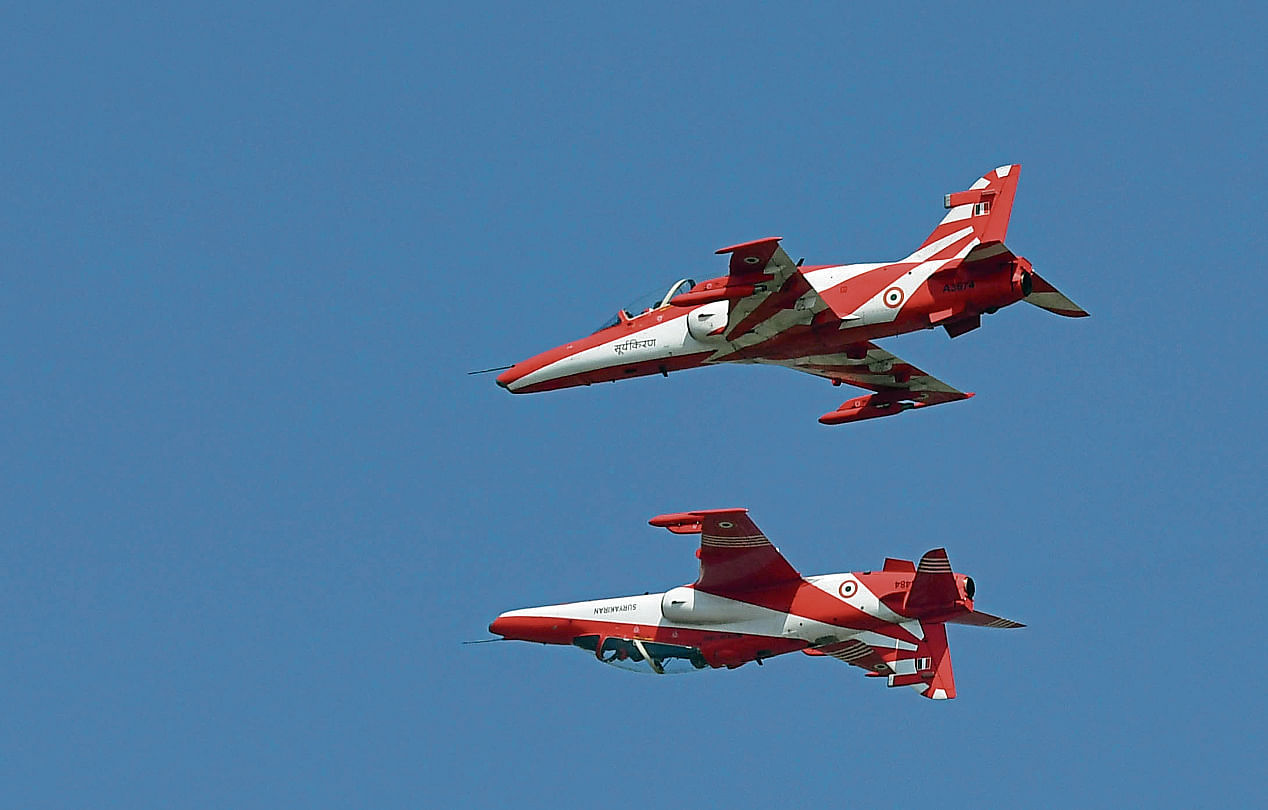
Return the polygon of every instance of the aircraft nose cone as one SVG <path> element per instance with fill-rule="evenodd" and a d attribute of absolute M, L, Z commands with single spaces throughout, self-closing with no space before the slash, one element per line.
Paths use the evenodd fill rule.
<path fill-rule="evenodd" d="M 511 368 L 503 372 L 496 377 L 496 383 L 501 387 L 510 391 L 510 385 L 521 375 L 513 365 Z"/>
<path fill-rule="evenodd" d="M 489 626 L 489 632 L 493 634 L 500 635 L 505 637 L 507 634 L 507 622 L 504 616 L 498 616 Z"/>

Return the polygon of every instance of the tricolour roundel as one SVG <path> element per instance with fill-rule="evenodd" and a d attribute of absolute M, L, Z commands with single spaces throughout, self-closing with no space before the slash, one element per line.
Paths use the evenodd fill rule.
<path fill-rule="evenodd" d="M 733 523 L 729 521 L 719 521 L 719 528 L 725 529 L 729 529 L 734 527 Z"/>
<path fill-rule="evenodd" d="M 883 296 L 884 305 L 890 308 L 896 308 L 903 303 L 905 295 L 903 291 L 900 287 L 895 286 L 886 290 Z"/>
<path fill-rule="evenodd" d="M 758 257 L 754 256 L 749 256 L 744 258 L 744 262 L 751 265 L 756 264 L 760 261 Z"/>
<path fill-rule="evenodd" d="M 842 597 L 847 599 L 853 596 L 857 592 L 858 584 L 853 580 L 846 579 L 839 585 L 839 592 Z"/>

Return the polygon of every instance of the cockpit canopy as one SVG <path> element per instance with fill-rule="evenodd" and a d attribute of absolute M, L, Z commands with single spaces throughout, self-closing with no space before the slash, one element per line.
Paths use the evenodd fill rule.
<path fill-rule="evenodd" d="M 630 303 L 620 308 L 619 312 L 597 329 L 596 332 L 616 325 L 622 321 L 622 312 L 626 319 L 638 317 L 643 314 L 669 305 L 669 301 L 676 296 L 690 291 L 695 285 L 695 281 L 689 278 L 684 278 L 673 282 L 667 289 L 662 286 L 653 291 L 639 296 Z"/>

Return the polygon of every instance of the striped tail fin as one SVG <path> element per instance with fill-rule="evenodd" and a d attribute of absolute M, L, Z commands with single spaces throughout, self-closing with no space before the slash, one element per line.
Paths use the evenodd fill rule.
<path fill-rule="evenodd" d="M 905 600 L 902 613 L 909 616 L 918 616 L 927 611 L 935 611 L 952 605 L 959 598 L 959 593 L 946 550 L 941 548 L 929 551 L 921 558 Z"/>
<path fill-rule="evenodd" d="M 891 663 L 892 674 L 888 674 L 888 687 L 909 686 L 925 697 L 936 701 L 956 698 L 956 690 L 946 634 L 945 625 L 941 623 L 922 623 L 924 638 L 919 644 L 914 658 L 903 658 L 895 660 Z"/>
<path fill-rule="evenodd" d="M 974 244 L 1002 243 L 1006 235 L 1021 167 L 1019 163 L 999 167 L 980 178 L 967 190 L 944 195 L 944 206 L 949 209 L 945 217 L 907 261 L 922 261 L 952 258 L 960 255 Z"/>

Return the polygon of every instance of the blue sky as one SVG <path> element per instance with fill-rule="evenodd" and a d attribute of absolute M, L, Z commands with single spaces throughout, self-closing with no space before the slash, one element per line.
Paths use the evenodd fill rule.
<path fill-rule="evenodd" d="M 1261 798 L 1264 697 L 1264 327 L 1265 11 L 1253 4 L 899 6 L 865 12 L 831 4 L 443 6 L 290 3 L 121 9 L 59 4 L 5 11 L 0 29 L 3 288 L 0 298 L 0 691 L 0 778 L 8 804 L 25 807 L 514 806 L 841 803 L 965 801 L 985 806 L 1248 804 Z M 1017 305 L 955 342 L 930 331 L 884 345 L 977 398 L 897 418 L 827 429 L 814 420 L 850 394 L 785 370 L 733 367 L 518 398 L 465 371 L 513 362 L 594 328 L 631 296 L 672 278 L 722 274 L 716 247 L 774 234 L 811 263 L 894 259 L 915 248 L 941 216 L 941 198 L 1005 161 L 1024 164 L 1008 242 L 1094 317 L 1076 322 Z M 660 512 L 743 505 L 803 573 L 866 569 L 940 545 L 978 584 L 978 607 L 1030 624 L 1016 633 L 954 626 L 949 634 L 960 698 L 941 705 L 881 687 L 836 662 L 791 655 L 735 671 L 658 679 L 603 668 L 577 651 L 511 643 L 461 647 L 507 608 L 668 588 L 695 578 L 692 542 L 645 525 Z"/>

